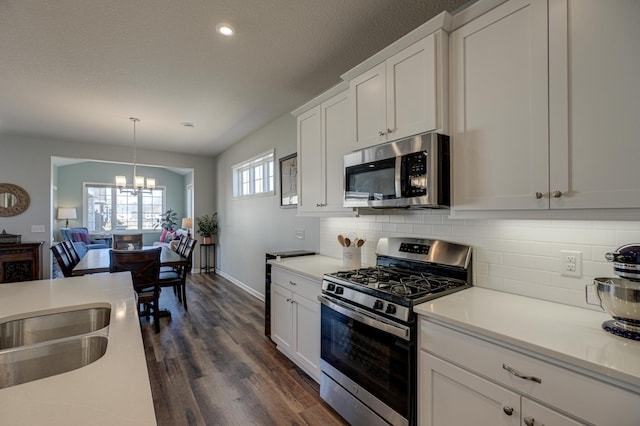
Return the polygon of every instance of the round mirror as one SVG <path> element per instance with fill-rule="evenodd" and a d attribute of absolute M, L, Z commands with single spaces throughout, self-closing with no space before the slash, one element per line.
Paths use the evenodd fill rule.
<path fill-rule="evenodd" d="M 0 183 L 0 217 L 6 217 L 19 215 L 29 207 L 30 199 L 28 194 L 24 189 L 17 185 L 6 183 Z"/>

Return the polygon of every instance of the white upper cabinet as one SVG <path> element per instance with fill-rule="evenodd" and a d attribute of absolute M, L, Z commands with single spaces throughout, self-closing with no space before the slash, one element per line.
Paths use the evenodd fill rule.
<path fill-rule="evenodd" d="M 298 183 L 298 213 L 353 213 L 353 209 L 343 207 L 343 172 L 344 156 L 349 150 L 350 124 L 348 111 L 349 107 L 348 91 L 344 90 L 298 116 L 297 121 L 298 157 L 299 178 Z"/>
<path fill-rule="evenodd" d="M 563 194 L 558 198 L 551 197 L 551 208 L 640 208 L 640 168 L 637 163 L 640 158 L 640 53 L 640 0 L 603 1 L 599 0 L 555 0 L 550 2 L 549 74 L 550 120 L 550 192 L 558 191 Z"/>
<path fill-rule="evenodd" d="M 352 149 L 356 150 L 393 140 L 433 130 L 444 130 L 446 121 L 447 43 L 447 35 L 442 31 L 437 31 L 418 41 L 370 69 L 350 80 L 351 111 L 350 115 L 353 122 Z"/>
<path fill-rule="evenodd" d="M 554 0 L 549 2 L 542 0 L 509 0 L 451 33 L 451 116 L 454 188 L 453 210 L 534 210 L 590 208 L 640 208 L 640 170 L 635 159 L 640 158 L 640 145 L 637 141 L 640 124 L 637 113 L 640 108 L 640 85 L 636 82 L 640 69 L 640 50 L 637 46 L 640 36 L 640 2 L 633 0 L 606 2 L 598 0 Z"/>
<path fill-rule="evenodd" d="M 458 210 L 517 209 L 548 208 L 548 183 L 547 12 L 546 1 L 513 0 L 503 4 L 451 33 L 451 89 L 452 115 L 451 119 L 453 164 L 453 205 Z"/>

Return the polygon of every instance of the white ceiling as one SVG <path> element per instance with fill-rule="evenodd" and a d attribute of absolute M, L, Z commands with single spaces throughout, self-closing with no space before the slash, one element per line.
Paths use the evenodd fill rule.
<path fill-rule="evenodd" d="M 39 136 L 64 140 L 131 146 L 133 130 L 129 117 L 138 117 L 137 146 L 195 154 L 214 155 L 281 115 L 292 110 L 337 83 L 340 75 L 444 10 L 452 11 L 469 0 L 31 0 L 0 0 L 0 133 Z M 227 38 L 215 33 L 215 26 L 221 22 L 229 22 L 236 28 L 236 37 Z M 181 126 L 183 122 L 194 123 L 194 128 Z"/>

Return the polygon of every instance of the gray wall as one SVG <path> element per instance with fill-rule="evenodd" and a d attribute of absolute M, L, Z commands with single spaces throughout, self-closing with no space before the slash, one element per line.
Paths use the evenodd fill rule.
<path fill-rule="evenodd" d="M 296 151 L 296 119 L 289 114 L 285 114 L 243 140 L 235 144 L 216 158 L 216 193 L 220 228 L 218 238 L 218 266 L 220 273 L 259 298 L 264 298 L 264 256 L 266 251 L 305 249 L 319 251 L 319 218 L 299 217 L 295 208 L 281 208 L 279 199 L 278 159 Z M 276 195 L 242 199 L 232 199 L 232 166 L 242 161 L 262 153 L 275 147 Z M 305 230 L 305 240 L 300 240 L 295 238 L 295 229 Z"/>
<path fill-rule="evenodd" d="M 83 195 L 83 182 L 98 183 L 113 183 L 115 174 L 128 176 L 130 182 L 133 171 L 131 165 L 103 162 L 94 162 L 88 161 L 54 168 L 54 189 L 53 204 L 54 208 L 61 207 L 75 207 L 77 212 L 77 219 L 69 221 L 69 226 L 83 226 L 83 213 L 82 209 Z M 156 178 L 156 186 L 166 187 L 166 201 L 164 210 L 171 209 L 178 213 L 178 228 L 181 224 L 181 218 L 185 217 L 185 205 L 186 187 L 191 181 L 190 174 L 185 176 L 160 167 L 150 167 L 138 166 L 137 173 L 142 176 Z M 160 237 L 161 231 L 155 232 L 145 231 L 144 240 L 144 245 L 150 245 Z M 55 239 L 60 238 L 59 229 L 65 225 L 65 220 L 55 220 L 53 226 Z"/>
<path fill-rule="evenodd" d="M 132 161 L 131 149 L 98 144 L 73 142 L 34 137 L 26 137 L 11 135 L 0 135 L 0 182 L 14 183 L 23 187 L 30 194 L 31 204 L 27 211 L 17 216 L 0 218 L 0 230 L 5 229 L 9 233 L 22 235 L 22 241 L 46 241 L 43 250 L 43 262 L 44 276 L 49 278 L 50 264 L 50 243 L 52 239 L 52 227 L 54 212 L 51 157 L 56 156 L 128 163 Z M 141 164 L 194 169 L 194 215 L 199 216 L 216 211 L 215 186 L 215 163 L 212 157 L 188 155 L 158 151 L 138 149 L 137 160 Z M 31 225 L 45 225 L 45 233 L 31 233 Z M 198 254 L 196 249 L 195 260 L 198 266 Z M 180 144 L 176 143 L 177 151 Z"/>

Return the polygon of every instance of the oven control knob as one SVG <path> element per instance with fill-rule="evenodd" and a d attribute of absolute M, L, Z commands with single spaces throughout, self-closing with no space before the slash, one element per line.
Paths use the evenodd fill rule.
<path fill-rule="evenodd" d="M 339 295 L 343 294 L 344 289 L 342 289 L 344 288 L 343 287 L 339 287 L 339 286 L 335 288 L 335 294 Z"/>
<path fill-rule="evenodd" d="M 396 313 L 396 309 L 395 305 L 391 304 L 388 304 L 385 312 L 388 314 L 394 314 Z"/>
<path fill-rule="evenodd" d="M 377 300 L 374 302 L 373 309 L 378 310 L 382 310 L 384 305 L 382 300 Z"/>
<path fill-rule="evenodd" d="M 328 283 L 327 288 L 328 291 L 333 292 L 335 289 L 335 284 L 331 283 Z"/>

